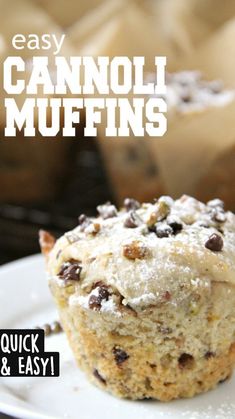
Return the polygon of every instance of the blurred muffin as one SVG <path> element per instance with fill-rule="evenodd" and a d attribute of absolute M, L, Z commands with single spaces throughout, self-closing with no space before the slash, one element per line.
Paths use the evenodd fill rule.
<path fill-rule="evenodd" d="M 207 178 L 212 167 L 216 161 L 220 171 L 220 157 L 234 145 L 234 131 L 235 93 L 233 89 L 226 89 L 220 80 L 205 80 L 199 71 L 183 71 L 167 74 L 167 90 L 166 99 L 168 106 L 168 130 L 161 141 L 155 138 L 149 138 L 148 144 L 152 152 L 152 156 L 158 162 L 159 172 L 164 183 L 166 192 L 176 198 L 185 193 L 196 196 L 200 199 L 205 200 L 205 193 L 200 194 L 200 185 L 203 185 L 203 179 Z M 231 201 L 225 194 L 221 195 L 221 186 L 216 187 L 217 179 L 210 176 L 211 185 L 216 192 L 209 195 L 225 199 L 226 205 L 230 205 Z M 232 179 L 227 184 L 227 189 L 234 183 Z M 207 188 L 204 184 L 203 191 Z"/>
<path fill-rule="evenodd" d="M 230 147 L 234 145 L 234 131 L 235 93 L 233 89 L 226 89 L 221 80 L 206 80 L 200 72 L 196 70 L 167 73 L 166 78 L 167 92 L 165 97 L 167 104 L 167 131 L 162 138 L 149 137 L 146 133 L 144 138 L 138 138 L 131 132 L 130 137 L 110 137 L 105 141 L 107 118 L 104 110 L 98 129 L 98 141 L 117 202 L 122 202 L 125 196 L 131 195 L 142 202 L 164 194 L 169 194 L 175 198 L 185 193 L 192 195 L 197 194 L 197 198 L 205 200 L 205 193 L 200 196 L 200 187 L 214 165 L 216 161 L 220 162 L 220 156 L 229 152 Z M 219 198 L 224 198 L 227 205 L 234 201 L 234 205 L 229 207 L 231 210 L 235 207 L 234 195 L 221 194 L 222 188 L 218 187 Z M 153 72 L 145 76 L 146 83 L 156 81 L 156 76 Z M 210 181 L 213 186 L 213 190 L 217 190 L 217 180 L 210 175 Z M 235 183 L 232 176 L 226 186 L 227 191 Z M 217 193 L 211 193 L 210 196 L 217 196 Z M 134 99 L 131 94 L 129 100 Z M 202 190 L 205 192 L 205 185 Z"/>
<path fill-rule="evenodd" d="M 53 238 L 43 231 L 40 236 L 42 251 L 46 254 L 49 285 L 58 307 L 62 323 L 79 366 L 85 371 L 92 382 L 118 396 L 133 399 L 154 398 L 165 401 L 181 397 L 190 397 L 210 389 L 230 375 L 235 361 L 235 234 L 235 215 L 223 210 L 223 203 L 219 200 L 210 201 L 206 205 L 190 197 L 184 196 L 175 201 L 168 197 L 162 197 L 152 204 L 141 204 L 131 199 L 125 200 L 123 209 L 119 211 L 109 203 L 98 207 L 99 217 L 90 219 L 82 214 L 77 228 L 67 233 L 54 244 Z"/>
<path fill-rule="evenodd" d="M 206 174 L 200 180 L 196 188 L 195 195 L 201 199 L 206 200 L 210 199 L 214 196 L 218 196 L 226 202 L 227 207 L 228 207 L 235 212 L 235 149 L 235 145 L 226 149 L 213 163 Z"/>
<path fill-rule="evenodd" d="M 168 56 L 168 68 L 172 66 L 176 59 L 175 55 L 176 47 L 172 46 L 162 28 L 162 14 L 157 6 L 153 17 L 151 1 L 133 1 L 129 2 L 117 0 L 107 0 L 69 28 L 68 35 L 78 55 L 107 56 L 111 58 L 115 56 L 127 56 L 131 59 L 135 56 L 143 55 L 145 59 L 145 68 L 149 71 L 155 71 L 154 57 L 158 55 Z M 97 124 L 98 136 L 97 140 L 114 194 L 116 201 L 120 204 L 126 196 L 131 195 L 141 201 L 152 199 L 154 196 L 164 194 L 164 185 L 162 180 L 159 176 L 158 168 L 153 158 L 144 138 L 131 137 L 127 138 L 107 138 L 105 133 L 107 113 L 104 109 L 101 119 L 101 123 Z M 119 75 L 121 81 L 122 72 Z"/>

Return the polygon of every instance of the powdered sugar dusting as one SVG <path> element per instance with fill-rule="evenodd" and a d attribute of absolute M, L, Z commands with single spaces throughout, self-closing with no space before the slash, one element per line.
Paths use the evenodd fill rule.
<path fill-rule="evenodd" d="M 87 310 L 89 309 L 89 300 L 91 296 L 98 296 L 98 292 L 97 288 L 93 290 L 92 291 L 92 292 L 87 295 L 78 295 L 74 294 L 70 296 L 69 301 L 69 305 L 72 306 L 77 306 L 77 305 Z M 107 301 L 105 300 L 101 301 L 101 307 L 99 311 L 98 312 L 111 314 L 117 316 L 121 316 L 121 314 L 118 310 L 117 304 L 115 302 L 111 295 Z"/>
<path fill-rule="evenodd" d="M 70 304 L 77 303 L 88 309 L 88 299 L 87 292 L 95 296 L 94 284 L 100 281 L 122 296 L 123 304 L 127 304 L 136 309 L 153 304 L 165 303 L 166 292 L 171 294 L 166 303 L 179 304 L 196 289 L 198 294 L 205 295 L 210 292 L 210 285 L 212 281 L 222 281 L 235 284 L 235 215 L 229 212 L 224 212 L 223 207 L 220 201 L 212 201 L 206 205 L 189 196 L 184 196 L 175 201 L 168 197 L 162 197 L 156 203 L 144 203 L 136 212 L 140 220 L 140 225 L 135 228 L 129 228 L 124 225 L 128 212 L 123 209 L 115 216 L 105 219 L 101 217 L 91 220 L 99 223 L 100 228 L 96 235 L 82 231 L 80 225 L 72 231 L 70 237 L 77 237 L 72 244 L 67 235 L 58 240 L 51 254 L 49 266 L 51 280 L 55 278 L 60 269 L 62 263 L 71 259 L 80 261 L 82 268 L 79 282 L 74 283 L 75 288 L 74 293 L 70 298 Z M 212 234 L 218 234 L 223 240 L 223 249 L 219 252 L 214 252 L 205 248 L 205 243 Z M 109 297 L 108 301 L 102 301 L 101 311 L 116 310 L 115 303 Z M 56 279 L 62 284 L 62 279 Z"/>
<path fill-rule="evenodd" d="M 142 306 L 147 306 L 155 303 L 156 301 L 156 294 L 150 293 L 146 294 L 144 294 L 139 297 L 138 297 L 131 299 L 131 306 L 134 307 L 141 305 Z M 124 300 L 123 303 L 124 305 L 129 303 L 127 302 L 129 301 Z M 129 302 L 130 304 L 130 301 Z"/>

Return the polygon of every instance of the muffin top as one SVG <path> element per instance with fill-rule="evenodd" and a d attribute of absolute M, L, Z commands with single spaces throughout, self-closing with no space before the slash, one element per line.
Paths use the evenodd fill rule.
<path fill-rule="evenodd" d="M 184 195 L 178 201 L 164 195 L 153 203 L 145 203 L 141 205 L 133 199 L 125 199 L 123 208 L 119 211 L 110 202 L 97 207 L 99 215 L 95 218 L 89 218 L 84 215 L 79 216 L 79 225 L 72 231 L 66 233 L 55 244 L 49 255 L 48 262 L 49 280 L 62 287 L 74 286 L 71 301 L 74 304 L 78 303 L 91 308 L 108 310 L 114 307 L 116 301 L 137 311 L 161 304 L 182 304 L 187 299 L 195 300 L 208 295 L 211 291 L 212 281 L 216 281 L 235 284 L 235 214 L 224 211 L 223 201 L 216 199 L 204 204 L 193 198 Z"/>

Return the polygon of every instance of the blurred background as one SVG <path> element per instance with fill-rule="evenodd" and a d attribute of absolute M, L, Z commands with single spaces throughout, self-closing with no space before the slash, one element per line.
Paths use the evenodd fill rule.
<path fill-rule="evenodd" d="M 82 138 L 83 125 L 79 126 L 75 138 L 24 138 L 20 132 L 16 138 L 4 138 L 4 111 L 3 102 L 5 95 L 1 85 L 0 136 L 0 263 L 4 263 L 39 251 L 37 235 L 39 228 L 49 230 L 57 236 L 76 226 L 79 214 L 95 215 L 97 204 L 110 200 L 120 206 L 125 196 L 135 197 L 141 201 L 152 199 L 162 194 L 170 194 L 175 198 L 184 193 L 191 194 L 204 201 L 216 197 L 223 199 L 228 209 L 235 210 L 235 136 L 234 127 L 235 103 L 233 96 L 235 85 L 235 0 L 154 0 L 0 0 L 1 19 L 0 34 L 0 60 L 16 53 L 11 45 L 11 39 L 16 34 L 44 33 L 67 34 L 62 53 L 66 56 L 75 55 L 109 56 L 122 55 L 132 56 L 139 55 L 146 57 L 146 79 L 153 72 L 154 55 L 167 55 L 167 69 L 168 73 L 184 71 L 178 80 L 168 77 L 170 85 L 181 104 L 196 102 L 197 107 L 192 106 L 185 109 L 177 103 L 171 106 L 168 118 L 168 132 L 164 139 L 136 138 L 114 139 L 104 138 L 104 127 L 99 125 L 97 138 Z M 35 51 L 23 50 L 21 55 L 29 64 Z M 200 76 L 188 77 L 188 70 L 201 72 Z M 205 83 L 218 80 L 217 86 Z M 25 99 L 22 94 L 20 104 Z"/>

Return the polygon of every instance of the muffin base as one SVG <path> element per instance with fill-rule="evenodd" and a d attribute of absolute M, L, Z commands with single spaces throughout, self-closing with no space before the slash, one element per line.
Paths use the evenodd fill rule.
<path fill-rule="evenodd" d="M 85 311 L 81 309 L 79 322 L 79 326 L 74 316 L 66 308 L 60 311 L 62 324 L 79 367 L 84 371 L 91 382 L 118 397 L 136 400 L 151 398 L 163 401 L 168 401 L 178 398 L 188 398 L 211 389 L 231 376 L 235 360 L 235 342 L 229 345 L 227 351 L 216 355 L 208 353 L 208 356 L 190 359 L 185 359 L 180 366 L 173 357 L 173 362 L 168 356 L 160 362 L 156 362 L 156 347 L 151 341 L 143 346 L 141 341 L 131 336 L 125 336 L 109 332 L 103 339 L 95 331 L 88 328 L 84 319 L 87 315 Z M 114 348 L 120 349 L 124 348 L 127 358 L 118 364 L 115 360 Z M 176 341 L 176 345 L 181 346 L 181 343 Z"/>
<path fill-rule="evenodd" d="M 205 361 L 202 359 L 194 368 L 190 368 L 187 372 L 179 370 L 174 370 L 146 362 L 146 359 L 141 359 L 141 350 L 135 350 L 135 357 L 138 357 L 139 369 L 135 367 L 134 374 L 127 359 L 122 365 L 116 367 L 105 359 L 99 361 L 99 369 L 95 369 L 91 367 L 93 361 L 96 365 L 96 357 L 90 355 L 90 359 L 89 363 L 86 362 L 78 349 L 77 345 L 73 345 L 74 340 L 70 336 L 68 329 L 67 334 L 78 364 L 86 373 L 89 379 L 96 385 L 110 392 L 115 396 L 135 400 L 150 398 L 157 399 L 161 401 L 168 401 L 178 398 L 190 398 L 197 394 L 213 389 L 219 383 L 224 381 L 230 377 L 232 373 L 233 366 L 235 362 L 235 344 L 231 345 L 228 353 L 210 359 Z M 94 337 L 86 332 L 82 331 L 82 334 L 86 339 L 87 350 L 90 354 L 103 349 Z M 127 351 L 131 354 L 133 348 L 126 346 Z M 197 377 L 200 376 L 200 381 Z"/>

